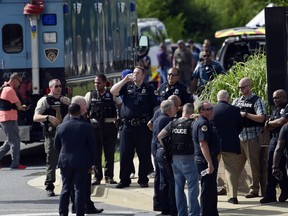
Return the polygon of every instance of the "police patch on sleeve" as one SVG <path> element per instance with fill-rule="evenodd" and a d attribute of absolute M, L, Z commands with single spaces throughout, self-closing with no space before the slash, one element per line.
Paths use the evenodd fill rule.
<path fill-rule="evenodd" d="M 204 125 L 201 127 L 201 131 L 206 132 L 208 129 L 206 125 Z"/>
<path fill-rule="evenodd" d="M 158 96 L 159 95 L 157 90 L 154 90 L 154 95 Z"/>
<path fill-rule="evenodd" d="M 186 91 L 188 94 L 191 94 L 191 92 L 190 88 L 187 88 Z"/>

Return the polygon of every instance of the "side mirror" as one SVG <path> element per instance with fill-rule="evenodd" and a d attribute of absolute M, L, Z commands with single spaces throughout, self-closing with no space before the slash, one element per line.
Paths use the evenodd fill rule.
<path fill-rule="evenodd" d="M 148 36 L 141 36 L 139 40 L 138 49 L 138 56 L 140 59 L 146 56 L 146 54 L 147 56 L 150 48 L 149 44 L 149 40 Z"/>

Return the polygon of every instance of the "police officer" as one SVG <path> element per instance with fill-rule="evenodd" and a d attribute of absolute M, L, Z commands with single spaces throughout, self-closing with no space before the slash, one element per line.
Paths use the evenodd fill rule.
<path fill-rule="evenodd" d="M 203 52 L 203 61 L 198 64 L 195 69 L 192 75 L 193 80 L 192 78 L 191 90 L 193 94 L 196 92 L 200 94 L 207 82 L 212 80 L 216 77 L 214 76 L 225 73 L 224 69 L 219 62 L 215 61 L 212 60 L 212 53 L 211 49 L 204 49 Z"/>
<path fill-rule="evenodd" d="M 173 67 L 169 69 L 167 77 L 167 82 L 162 83 L 158 90 L 160 101 L 162 101 L 168 99 L 169 96 L 174 95 L 178 96 L 181 100 L 181 107 L 186 103 L 193 103 L 193 97 L 191 93 L 190 88 L 188 87 L 183 83 L 179 81 L 179 69 L 175 67 Z"/>
<path fill-rule="evenodd" d="M 199 175 L 203 170 L 207 169 L 208 174 L 201 177 L 201 195 L 200 199 L 201 211 L 201 216 L 218 216 L 217 201 L 217 179 L 218 163 L 217 156 L 220 152 L 220 147 L 216 131 L 211 120 L 212 120 L 213 116 L 213 106 L 208 101 L 204 101 L 199 104 L 198 111 L 200 115 L 196 122 L 194 123 L 193 128 L 193 135 L 192 135 L 195 147 L 195 160 Z"/>
<path fill-rule="evenodd" d="M 198 199 L 199 192 L 198 177 L 197 169 L 195 164 L 194 157 L 194 145 L 192 139 L 192 128 L 194 120 L 190 118 L 194 111 L 194 107 L 192 103 L 186 103 L 183 107 L 182 117 L 175 120 L 171 122 L 158 134 L 158 138 L 162 145 L 164 144 L 162 139 L 167 136 L 171 137 L 171 143 L 172 165 L 175 181 L 175 192 L 178 215 L 200 215 L 200 209 Z M 188 190 L 189 212 L 187 212 L 187 202 L 186 196 L 184 191 L 186 180 L 187 182 Z"/>
<path fill-rule="evenodd" d="M 286 123 L 287 124 L 283 125 L 279 133 L 279 136 L 276 147 L 273 157 L 272 173 L 274 177 L 280 181 L 281 181 L 282 177 L 283 177 L 283 173 L 280 169 L 279 165 L 285 151 L 285 149 L 287 153 L 288 149 L 288 124 Z M 288 157 L 286 153 L 286 160 L 287 158 Z M 287 172 L 287 169 L 286 171 L 283 172 Z"/>
<path fill-rule="evenodd" d="M 161 113 L 159 117 L 155 120 L 153 126 L 153 130 L 152 145 L 154 145 L 156 149 L 155 153 L 152 152 L 155 160 L 155 169 L 156 169 L 155 173 L 154 184 L 153 208 L 155 211 L 155 207 L 159 206 L 163 214 L 167 214 L 176 215 L 177 211 L 175 197 L 175 186 L 173 174 L 171 167 L 171 161 L 167 161 L 165 158 L 165 152 L 163 147 L 158 140 L 157 136 L 162 129 L 171 121 L 173 117 L 175 117 L 176 112 L 176 108 L 172 100 L 165 100 L 161 102 L 160 107 Z M 159 181 L 159 183 L 155 184 L 156 174 Z"/>
<path fill-rule="evenodd" d="M 132 168 L 134 155 L 134 148 L 139 158 L 139 173 L 138 184 L 142 187 L 148 187 L 148 182 L 149 180 L 147 176 L 153 169 L 151 158 L 151 132 L 147 126 L 148 120 L 152 117 L 154 108 L 158 105 L 157 92 L 153 86 L 144 83 L 145 70 L 142 67 L 138 66 L 134 68 L 133 74 L 129 74 L 119 82 L 112 86 L 111 93 L 115 96 L 121 95 L 123 99 L 120 115 L 122 119 L 123 125 L 120 135 L 120 183 L 115 187 L 122 188 L 130 186 L 131 181 L 130 176 Z"/>
<path fill-rule="evenodd" d="M 96 76 L 94 82 L 95 86 L 95 90 L 86 93 L 85 98 L 87 103 L 88 109 L 88 116 L 93 127 L 97 146 L 96 156 L 95 175 L 92 185 L 99 185 L 103 178 L 102 165 L 102 148 L 104 149 L 105 165 L 104 171 L 105 179 L 105 183 L 112 184 L 118 183 L 113 179 L 114 175 L 114 158 L 115 148 L 117 140 L 117 134 L 118 130 L 116 126 L 117 111 L 117 107 L 120 108 L 122 101 L 121 97 L 116 97 L 111 94 L 109 89 L 105 87 L 107 84 L 107 80 L 106 75 L 100 74 Z"/>
<path fill-rule="evenodd" d="M 56 79 L 49 80 L 49 85 L 50 93 L 40 98 L 35 109 L 33 120 L 36 122 L 41 122 L 43 127 L 45 141 L 44 145 L 46 156 L 46 177 L 45 184 L 46 188 L 45 188 L 48 197 L 55 196 L 54 189 L 55 176 L 56 168 L 58 160 L 58 152 L 53 146 L 56 127 L 62 122 L 62 118 L 66 115 L 68 111 L 68 107 L 70 103 L 70 99 L 61 95 L 62 90 L 62 86 L 60 80 Z"/>
<path fill-rule="evenodd" d="M 265 195 L 260 201 L 260 203 L 276 202 L 276 187 L 278 183 L 281 189 L 281 193 L 279 197 L 279 202 L 285 202 L 288 197 L 288 186 L 287 182 L 288 182 L 287 174 L 285 166 L 286 166 L 286 157 L 283 155 L 280 161 L 279 166 L 280 169 L 283 174 L 282 178 L 279 182 L 272 174 L 273 155 L 276 147 L 279 134 L 281 128 L 284 124 L 288 122 L 288 116 L 287 95 L 284 89 L 278 89 L 273 94 L 273 100 L 276 108 L 273 112 L 271 117 L 265 122 L 265 127 L 270 133 L 270 138 L 268 154 L 268 169 L 266 189 Z"/>

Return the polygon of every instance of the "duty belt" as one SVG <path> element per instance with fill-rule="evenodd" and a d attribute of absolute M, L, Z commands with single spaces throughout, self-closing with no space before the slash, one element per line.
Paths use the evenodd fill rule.
<path fill-rule="evenodd" d="M 131 119 L 123 118 L 122 121 L 123 124 L 127 126 L 131 126 L 135 127 L 140 126 L 147 123 L 146 119 L 144 118 L 133 118 Z"/>

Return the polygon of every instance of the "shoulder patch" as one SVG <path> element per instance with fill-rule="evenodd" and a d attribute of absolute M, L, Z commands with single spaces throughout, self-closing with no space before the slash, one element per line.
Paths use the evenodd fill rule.
<path fill-rule="evenodd" d="M 157 90 L 154 90 L 154 95 L 158 96 L 159 95 Z"/>
<path fill-rule="evenodd" d="M 201 127 L 201 131 L 206 132 L 208 129 L 206 125 L 204 125 Z"/>
<path fill-rule="evenodd" d="M 191 92 L 190 88 L 187 88 L 186 91 L 188 94 L 191 94 Z"/>

